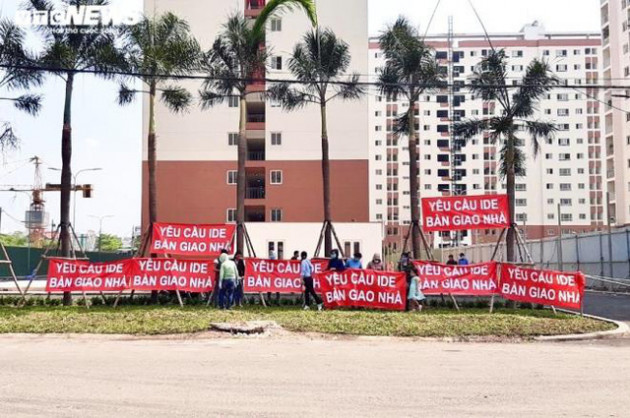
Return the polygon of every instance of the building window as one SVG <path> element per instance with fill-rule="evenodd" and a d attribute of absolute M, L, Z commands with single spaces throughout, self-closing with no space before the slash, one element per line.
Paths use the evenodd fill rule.
<path fill-rule="evenodd" d="M 282 222 L 282 216 L 283 214 L 282 209 L 271 209 L 271 221 L 274 222 Z"/>
<path fill-rule="evenodd" d="M 563 191 L 570 191 L 572 188 L 570 183 L 561 183 L 560 186 L 560 190 Z"/>
<path fill-rule="evenodd" d="M 570 176 L 571 174 L 571 169 L 569 168 L 560 168 L 559 171 L 560 176 Z"/>
<path fill-rule="evenodd" d="M 270 259 L 272 254 L 272 253 L 276 253 L 277 259 L 281 261 L 284 257 L 284 243 L 283 241 L 275 242 L 269 241 L 268 244 L 268 255 Z M 276 245 L 277 247 L 277 254 L 276 251 Z"/>
<path fill-rule="evenodd" d="M 239 98 L 236 96 L 230 96 L 228 99 L 228 106 L 231 108 L 235 108 L 239 106 Z"/>
<path fill-rule="evenodd" d="M 270 22 L 270 28 L 272 32 L 280 32 L 282 29 L 282 20 L 279 18 L 272 18 Z"/>
<path fill-rule="evenodd" d="M 282 57 L 280 56 L 275 56 L 271 58 L 271 68 L 275 70 L 282 70 Z"/>
<path fill-rule="evenodd" d="M 226 222 L 231 223 L 232 223 L 236 222 L 236 209 L 232 208 L 228 208 L 226 212 Z"/>
<path fill-rule="evenodd" d="M 272 132 L 271 135 L 271 145 L 275 146 L 279 146 L 282 145 L 282 133 L 280 132 Z"/>
<path fill-rule="evenodd" d="M 572 214 L 561 214 L 561 221 L 566 222 L 570 222 L 574 219 L 573 218 Z"/>
<path fill-rule="evenodd" d="M 281 170 L 271 170 L 270 173 L 270 183 L 273 184 L 282 184 L 283 181 L 282 172 Z"/>
<path fill-rule="evenodd" d="M 229 133 L 228 136 L 228 145 L 231 146 L 237 146 L 238 144 L 238 133 Z"/>
<path fill-rule="evenodd" d="M 235 170 L 231 170 L 227 171 L 227 184 L 232 185 L 238 184 L 237 183 L 237 171 Z"/>

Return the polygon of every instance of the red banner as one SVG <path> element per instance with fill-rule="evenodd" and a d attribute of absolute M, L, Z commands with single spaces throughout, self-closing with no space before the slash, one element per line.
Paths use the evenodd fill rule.
<path fill-rule="evenodd" d="M 153 226 L 151 248 L 151 253 L 156 254 L 166 254 L 199 257 L 213 257 L 219 255 L 222 249 L 231 250 L 236 225 L 232 224 L 203 225 L 187 224 L 163 223 L 155 223 Z"/>
<path fill-rule="evenodd" d="M 127 260 L 102 263 L 92 263 L 86 260 L 49 259 L 49 263 L 46 287 L 46 291 L 51 293 L 56 292 L 75 292 L 79 291 L 90 292 L 117 292 L 126 289 L 128 284 L 127 267 Z"/>
<path fill-rule="evenodd" d="M 500 228 L 509 227 L 509 207 L 507 195 L 482 195 L 480 196 L 462 196 L 427 198 L 422 199 L 423 230 L 429 232 L 437 231 Z"/>
<path fill-rule="evenodd" d="M 484 263 L 464 266 L 456 265 L 446 265 L 432 262 L 414 261 L 413 263 L 418 272 L 420 288 L 425 295 L 451 294 L 457 296 L 489 296 L 497 293 L 498 285 L 497 272 L 498 274 L 498 264 L 495 262 Z"/>
<path fill-rule="evenodd" d="M 390 310 L 404 310 L 406 305 L 407 288 L 405 274 L 396 272 L 384 272 L 368 270 L 349 269 L 342 272 L 326 272 L 314 275 L 320 282 L 322 297 L 326 308 L 345 307 L 360 307 Z"/>
<path fill-rule="evenodd" d="M 506 299 L 572 309 L 580 309 L 583 299 L 585 283 L 585 278 L 582 272 L 564 272 L 540 270 L 519 267 L 509 264 L 502 264 L 500 291 L 501 296 Z"/>
<path fill-rule="evenodd" d="M 251 293 L 277 292 L 281 293 L 302 293 L 301 260 L 277 260 L 255 259 L 246 259 L 246 272 L 244 280 L 244 293 Z M 318 259 L 319 260 L 311 260 L 314 268 L 314 274 L 322 272 L 327 266 L 328 260 Z M 318 280 L 314 279 L 314 287 L 317 291 L 320 287 Z"/>
<path fill-rule="evenodd" d="M 208 292 L 213 290 L 215 281 L 213 261 L 180 260 L 172 259 L 145 258 L 143 259 L 132 259 L 128 260 L 129 266 L 129 288 L 134 290 L 143 291 L 172 291 L 176 290 L 194 292 Z"/>

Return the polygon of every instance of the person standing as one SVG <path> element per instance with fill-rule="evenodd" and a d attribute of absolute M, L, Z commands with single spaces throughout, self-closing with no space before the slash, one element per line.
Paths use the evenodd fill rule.
<path fill-rule="evenodd" d="M 300 255 L 299 251 L 294 251 L 293 255 L 290 260 L 295 261 L 300 259 Z"/>
<path fill-rule="evenodd" d="M 301 254 L 301 276 L 303 281 L 304 287 L 304 310 L 310 310 L 310 298 L 312 295 L 317 305 L 318 311 L 321 311 L 323 307 L 323 303 L 321 299 L 314 290 L 314 282 L 312 276 L 314 269 L 313 265 L 307 257 L 307 252 L 303 251 Z"/>
<path fill-rule="evenodd" d="M 343 261 L 339 256 L 339 252 L 336 248 L 331 251 L 331 257 L 329 260 L 326 270 L 342 272 L 346 269 L 346 267 Z"/>
<path fill-rule="evenodd" d="M 381 259 L 381 258 L 380 254 L 374 254 L 373 259 L 368 263 L 367 268 L 368 270 L 379 271 L 385 271 L 385 267 Z"/>
<path fill-rule="evenodd" d="M 245 265 L 242 254 L 240 251 L 236 252 L 233 259 L 236 264 L 238 273 L 238 277 L 236 286 L 234 294 L 234 306 L 243 307 L 242 303 L 244 296 L 244 287 L 245 269 Z"/>
<path fill-rule="evenodd" d="M 363 268 L 362 263 L 362 254 L 358 252 L 356 253 L 355 253 L 351 259 L 347 260 L 346 264 L 346 268 L 353 269 L 361 269 Z"/>
<path fill-rule="evenodd" d="M 226 249 L 222 249 L 218 258 L 214 260 L 214 268 L 215 286 L 208 300 L 208 307 L 211 303 L 216 307 L 220 307 L 220 302 L 219 298 L 221 289 L 218 283 L 219 278 L 220 274 L 221 263 L 220 256 L 224 254 L 228 255 L 228 251 Z"/>
<path fill-rule="evenodd" d="M 237 280 L 239 279 L 237 264 L 229 258 L 227 254 L 221 254 L 220 259 L 221 263 L 219 281 L 220 292 L 219 297 L 219 305 L 221 309 L 231 309 L 233 302 L 234 292 Z"/>
<path fill-rule="evenodd" d="M 448 258 L 447 265 L 458 265 L 458 262 L 455 260 L 453 255 L 449 255 Z"/>
<path fill-rule="evenodd" d="M 466 257 L 464 253 L 460 253 L 458 263 L 458 265 L 460 265 L 464 266 L 469 265 L 469 261 Z"/>
<path fill-rule="evenodd" d="M 411 278 L 408 295 L 408 300 L 409 310 L 414 311 L 422 311 L 422 303 L 426 298 L 421 290 L 420 281 L 417 272 L 414 267 L 410 272 Z"/>

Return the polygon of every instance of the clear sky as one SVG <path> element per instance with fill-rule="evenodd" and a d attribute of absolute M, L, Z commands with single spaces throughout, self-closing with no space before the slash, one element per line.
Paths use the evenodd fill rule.
<path fill-rule="evenodd" d="M 77 183 L 94 183 L 94 198 L 77 200 L 77 231 L 98 230 L 98 220 L 92 216 L 113 215 L 103 223 L 104 231 L 130 237 L 132 227 L 140 223 L 141 108 L 138 104 L 122 109 L 115 103 L 117 87 L 113 82 L 98 80 L 91 76 L 80 76 L 76 82 L 73 111 L 73 171 L 98 167 L 103 171 L 81 173 Z M 0 188 L 17 184 L 33 184 L 33 167 L 23 161 L 37 154 L 45 163 L 42 172 L 44 182 L 59 183 L 59 173 L 48 169 L 60 166 L 60 142 L 64 87 L 60 79 L 51 76 L 39 91 L 45 96 L 42 113 L 36 118 L 25 115 L 15 110 L 8 104 L 0 102 L 0 121 L 11 121 L 22 141 L 20 149 L 6 154 L 0 159 Z M 516 32 L 525 24 L 538 19 L 549 31 L 599 31 L 599 0 L 473 0 L 489 32 Z M 369 0 L 369 33 L 374 36 L 401 13 L 425 31 L 437 0 Z M 442 0 L 428 33 L 444 33 L 447 29 L 447 17 L 453 15 L 455 32 L 481 32 L 481 27 L 470 7 L 467 0 Z M 3 209 L 1 229 L 3 233 L 23 229 L 24 211 L 28 208 L 29 198 L 25 193 L 0 192 L 0 205 Z M 22 0 L 0 0 L 0 17 L 12 19 Z M 51 219 L 58 223 L 59 203 L 58 193 L 47 193 L 45 197 Z M 141 0 L 113 0 L 114 5 L 140 11 Z M 36 48 L 38 44 L 35 39 L 30 39 L 29 44 Z"/>

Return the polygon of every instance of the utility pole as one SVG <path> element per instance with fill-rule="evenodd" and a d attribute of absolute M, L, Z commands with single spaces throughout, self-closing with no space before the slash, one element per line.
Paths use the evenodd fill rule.
<path fill-rule="evenodd" d="M 610 193 L 606 191 L 606 199 L 607 205 L 606 207 L 608 236 L 608 242 L 609 262 L 610 278 L 614 277 L 613 272 L 613 265 L 612 242 L 612 216 L 610 212 Z"/>
<path fill-rule="evenodd" d="M 561 208 L 561 203 L 558 203 L 557 207 L 558 215 L 558 269 L 563 272 L 563 263 L 562 240 L 562 231 Z"/>
<path fill-rule="evenodd" d="M 102 246 L 102 230 L 103 220 L 107 218 L 112 218 L 113 216 L 114 215 L 95 216 L 91 215 L 90 217 L 94 218 L 99 220 L 99 226 L 98 247 L 98 252 L 101 252 Z"/>

